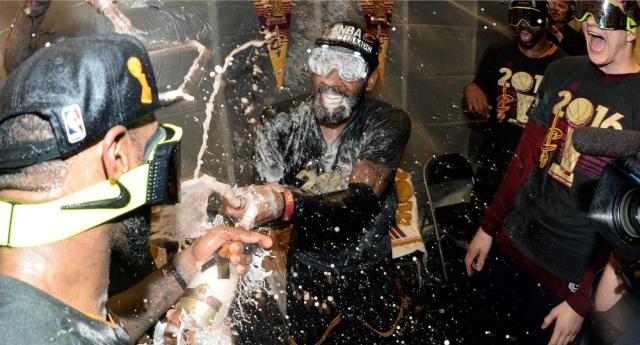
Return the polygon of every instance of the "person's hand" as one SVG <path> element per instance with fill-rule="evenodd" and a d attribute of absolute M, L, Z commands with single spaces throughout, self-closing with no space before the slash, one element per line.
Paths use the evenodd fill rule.
<path fill-rule="evenodd" d="M 464 97 L 466 101 L 466 111 L 472 113 L 479 114 L 486 118 L 490 118 L 490 111 L 491 107 L 489 105 L 486 93 L 475 83 L 471 83 L 464 87 Z"/>
<path fill-rule="evenodd" d="M 227 245 L 230 262 L 235 265 L 235 269 L 238 274 L 245 274 L 248 270 L 248 265 L 251 260 L 251 255 L 246 254 L 244 250 L 244 244 L 257 244 L 268 250 L 273 244 L 272 240 L 268 236 L 240 228 L 221 225 L 214 228 L 183 251 L 179 252 L 174 259 L 174 266 L 187 282 L 191 280 L 200 270 L 203 264 L 208 261 L 221 250 L 223 246 Z"/>
<path fill-rule="evenodd" d="M 51 0 L 25 0 L 23 6 L 23 11 L 24 15 L 30 18 L 35 18 L 40 16 L 45 13 L 51 4 Z"/>
<path fill-rule="evenodd" d="M 169 309 L 166 314 L 167 321 L 167 325 L 163 334 L 164 345 L 178 345 L 178 336 L 183 338 L 187 345 L 197 345 L 197 332 L 190 330 L 186 330 L 181 334 L 179 334 L 180 330 L 181 320 L 180 321 L 181 310 L 175 309 Z"/>
<path fill-rule="evenodd" d="M 187 282 L 192 280 L 200 270 L 203 264 L 210 260 L 213 256 L 218 254 L 222 250 L 226 251 L 225 256 L 229 256 L 230 261 L 235 267 L 236 272 L 241 275 L 248 271 L 248 266 L 251 261 L 251 255 L 245 253 L 245 244 L 257 244 L 268 250 L 273 244 L 271 238 L 265 235 L 256 232 L 252 232 L 242 228 L 231 227 L 224 225 L 219 225 L 197 240 L 190 246 L 184 250 L 178 253 L 174 259 L 173 264 L 179 273 Z M 169 309 L 166 314 L 168 322 L 167 328 L 163 335 L 166 344 L 176 344 L 176 333 L 179 329 L 181 311 L 176 309 Z M 195 337 L 195 333 L 188 331 L 185 335 L 187 340 L 187 344 L 196 344 Z"/>
<path fill-rule="evenodd" d="M 564 37 L 563 33 L 560 30 L 557 24 L 553 24 L 555 25 L 551 25 L 547 28 L 549 28 L 549 32 L 555 36 L 558 41 L 558 42 L 562 42 L 562 41 Z"/>
<path fill-rule="evenodd" d="M 548 345 L 565 345 L 574 340 L 581 328 L 584 318 L 574 311 L 568 303 L 565 301 L 551 310 L 551 312 L 545 317 L 541 328 L 545 329 L 551 325 L 555 320 L 555 325 L 554 330 Z"/>
<path fill-rule="evenodd" d="M 465 259 L 465 266 L 467 275 L 470 276 L 474 273 L 474 270 L 480 272 L 483 268 L 487 256 L 492 244 L 493 238 L 489 235 L 480 227 L 469 245 Z"/>
<path fill-rule="evenodd" d="M 285 204 L 283 192 L 287 190 L 285 186 L 274 183 L 262 185 L 253 185 L 236 189 L 234 193 L 235 200 L 240 200 L 243 202 L 237 203 L 228 202 L 224 211 L 226 215 L 239 220 L 243 226 L 251 227 L 267 223 L 281 218 L 284 211 Z"/>

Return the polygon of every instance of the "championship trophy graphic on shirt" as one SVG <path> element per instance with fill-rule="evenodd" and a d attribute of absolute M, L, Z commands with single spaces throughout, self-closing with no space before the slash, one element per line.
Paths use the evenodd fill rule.
<path fill-rule="evenodd" d="M 533 75 L 524 71 L 513 72 L 509 67 L 500 68 L 501 77 L 498 81 L 497 89 L 498 91 L 496 99 L 496 115 L 499 122 L 507 121 L 510 123 L 524 127 L 528 120 L 527 112 L 535 100 L 535 95 L 542 80 L 543 76 L 537 74 Z"/>

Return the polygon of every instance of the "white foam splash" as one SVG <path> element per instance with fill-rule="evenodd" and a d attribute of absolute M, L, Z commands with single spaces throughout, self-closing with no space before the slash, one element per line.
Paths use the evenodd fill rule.
<path fill-rule="evenodd" d="M 227 185 L 221 183 L 211 176 L 204 175 L 199 178 L 182 182 L 180 194 L 180 204 L 175 206 L 158 207 L 153 209 L 152 222 L 151 241 L 157 240 L 175 242 L 179 243 L 181 248 L 184 248 L 186 240 L 200 237 L 216 225 L 222 224 L 222 216 L 218 217 L 212 221 L 208 221 L 208 216 L 207 209 L 209 196 L 217 190 L 223 190 Z"/>
<path fill-rule="evenodd" d="M 165 92 L 159 94 L 159 98 L 162 103 L 167 103 L 175 101 L 181 99 L 189 101 L 193 101 L 194 97 L 184 91 L 186 85 L 191 79 L 196 71 L 198 71 L 200 67 L 200 62 L 207 51 L 206 47 L 197 41 L 189 41 L 187 44 L 195 47 L 198 52 L 198 56 L 194 60 L 186 75 L 183 77 L 183 82 L 177 89 Z"/>
<path fill-rule="evenodd" d="M 211 286 L 216 298 L 221 301 L 223 306 L 220 310 L 220 317 L 215 319 L 213 323 L 206 327 L 199 327 L 186 311 L 181 314 L 181 330 L 175 333 L 181 335 L 184 329 L 197 329 L 198 344 L 223 345 L 232 345 L 231 327 L 242 328 L 244 322 L 249 321 L 243 317 L 242 306 L 249 304 L 256 304 L 255 296 L 258 291 L 265 291 L 265 278 L 270 276 L 271 272 L 265 271 L 262 267 L 263 259 L 271 253 L 259 247 L 252 254 L 252 262 L 248 267 L 248 271 L 241 279 L 231 268 L 231 279 L 221 280 L 217 278 L 217 270 L 215 266 L 194 278 L 189 285 L 206 283 Z M 204 175 L 196 179 L 185 181 L 181 184 L 181 197 L 180 212 L 176 212 L 177 207 L 165 208 L 155 214 L 160 214 L 163 221 L 153 223 L 156 227 L 152 233 L 151 239 L 161 239 L 165 241 L 174 241 L 180 243 L 180 247 L 184 248 L 187 239 L 197 238 L 203 235 L 212 228 L 223 223 L 223 216 L 217 215 L 212 221 L 208 219 L 207 209 L 210 196 L 213 192 L 223 199 L 233 200 L 235 196 L 233 188 L 229 185 L 220 182 L 208 175 Z M 249 229 L 253 229 L 257 212 L 257 203 L 253 196 L 248 195 L 245 216 L 236 225 Z M 159 330 L 154 335 L 154 344 L 164 344 L 163 335 L 167 328 L 166 324 L 158 323 Z M 234 318 L 228 316 L 228 310 L 234 304 L 239 312 L 233 314 Z M 178 338 L 178 344 L 186 344 L 186 339 Z"/>
<path fill-rule="evenodd" d="M 223 75 L 233 60 L 233 56 L 239 52 L 251 47 L 260 47 L 265 44 L 265 40 L 251 40 L 239 46 L 233 50 L 231 52 L 224 60 L 224 64 L 215 75 L 213 86 L 213 90 L 206 104 L 205 110 L 206 116 L 205 120 L 203 123 L 203 129 L 202 144 L 199 151 L 196 162 L 196 167 L 194 173 L 194 178 L 198 177 L 202 163 L 203 163 L 202 158 L 207 148 L 208 136 L 213 110 L 213 103 L 219 90 Z"/>
<path fill-rule="evenodd" d="M 241 278 L 236 291 L 235 307 L 238 312 L 235 314 L 236 318 L 229 320 L 231 324 L 238 329 L 242 329 L 244 324 L 245 324 L 249 321 L 243 310 L 245 305 L 257 305 L 256 294 L 261 291 L 268 292 L 265 283 L 265 279 L 272 275 L 272 271 L 265 271 L 263 268 L 263 262 L 266 257 L 270 256 L 271 252 L 258 247 L 253 254 L 251 263 L 249 266 L 249 271 Z"/>
<path fill-rule="evenodd" d="M 208 220 L 207 209 L 209 194 L 216 193 L 228 202 L 233 203 L 238 202 L 230 186 L 219 182 L 207 175 L 199 176 L 203 156 L 207 148 L 208 134 L 211 122 L 214 102 L 222 82 L 222 77 L 234 59 L 234 55 L 248 48 L 263 46 L 268 38 L 268 32 L 264 40 L 252 40 L 237 47 L 225 58 L 223 66 L 215 66 L 215 73 L 209 73 L 214 76 L 213 90 L 206 104 L 205 111 L 206 117 L 203 123 L 202 143 L 197 157 L 193 180 L 184 181 L 181 186 L 181 212 L 176 212 L 176 207 L 161 209 L 155 214 L 161 218 L 163 226 L 152 234 L 152 238 L 177 241 L 182 249 L 187 239 L 200 237 L 215 225 L 222 224 L 223 220 L 222 216 L 218 216 L 212 221 Z M 199 329 L 197 333 L 197 343 L 201 345 L 232 345 L 231 326 L 241 329 L 247 320 L 242 306 L 258 304 L 255 298 L 259 291 L 266 291 L 265 280 L 272 273 L 264 270 L 262 264 L 265 257 L 269 256 L 271 252 L 258 247 L 252 255 L 252 263 L 248 266 L 249 270 L 237 283 L 235 291 L 230 291 L 222 302 L 229 305 L 233 303 L 238 311 L 232 318 L 227 315 L 223 323 Z M 258 202 L 252 194 L 247 197 L 246 211 L 242 219 L 235 225 L 253 230 L 258 210 Z M 182 92 L 190 77 L 198 67 L 197 63 L 202 55 L 201 44 L 194 42 L 200 53 L 186 76 L 182 85 L 178 89 L 163 93 L 162 99 L 170 101 L 180 97 L 186 99 L 191 96 Z M 183 312 L 181 316 L 181 327 L 177 334 L 183 334 L 184 328 L 194 328 L 189 315 Z M 161 333 L 159 337 L 154 334 L 154 344 L 164 344 Z M 186 339 L 179 336 L 177 344 L 186 344 Z M 159 323 L 159 328 L 164 332 L 168 326 Z M 254 74 L 260 72 L 254 68 Z"/>

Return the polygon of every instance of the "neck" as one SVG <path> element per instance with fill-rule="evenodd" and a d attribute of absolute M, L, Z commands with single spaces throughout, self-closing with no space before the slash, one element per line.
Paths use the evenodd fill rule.
<path fill-rule="evenodd" d="M 79 311 L 105 316 L 106 312 L 105 306 L 109 279 L 109 268 L 110 242 L 107 228 L 102 226 L 84 232 L 68 239 L 44 246 L 29 248 L 0 248 L 0 274 L 15 278 L 33 286 Z"/>
<path fill-rule="evenodd" d="M 525 48 L 520 45 L 518 45 L 519 50 L 526 56 L 529 58 L 543 58 L 552 54 L 557 50 L 557 46 L 556 46 L 543 35 L 537 43 L 533 47 L 529 48 Z"/>
<path fill-rule="evenodd" d="M 353 113 L 349 118 L 337 124 L 325 124 L 321 123 L 320 128 L 324 139 L 327 144 L 332 144 L 335 140 L 341 133 L 353 117 Z"/>
<path fill-rule="evenodd" d="M 320 126 L 322 134 L 324 139 L 327 144 L 331 144 L 340 134 L 343 130 L 346 125 L 346 123 L 342 123 L 344 124 L 329 125 L 325 125 L 321 124 Z"/>

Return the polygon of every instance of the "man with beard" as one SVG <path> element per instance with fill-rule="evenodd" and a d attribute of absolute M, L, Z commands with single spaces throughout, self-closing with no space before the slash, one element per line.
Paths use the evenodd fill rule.
<path fill-rule="evenodd" d="M 405 314 L 403 299 L 394 278 L 394 269 L 391 264 L 391 247 L 388 232 L 393 222 L 398 203 L 392 180 L 410 134 L 410 119 L 404 111 L 383 102 L 367 98 L 364 93 L 373 89 L 377 79 L 379 41 L 356 23 L 338 22 L 330 25 L 310 51 L 308 65 L 312 75 L 313 93 L 269 107 L 262 116 L 255 145 L 255 169 L 260 182 L 268 184 L 245 187 L 239 194 L 247 199 L 259 199 L 257 223 L 281 222 L 292 227 L 287 259 L 287 312 L 292 344 L 385 344 L 400 341 L 396 329 Z M 237 209 L 228 206 L 227 213 L 234 217 L 241 217 L 249 207 Z"/>
<path fill-rule="evenodd" d="M 587 43 L 588 55 L 565 58 L 550 64 L 536 100 L 529 113 L 529 120 L 499 189 L 490 207 L 484 210 L 481 225 L 469 246 L 465 262 L 467 274 L 472 275 L 476 293 L 471 300 L 475 303 L 470 312 L 482 323 L 477 325 L 477 336 L 493 344 L 507 335 L 516 338 L 518 344 L 565 344 L 573 342 L 591 308 L 589 299 L 594 274 L 606 264 L 608 251 L 595 226 L 590 223 L 587 216 L 597 183 L 605 165 L 611 162 L 611 158 L 578 153 L 573 144 L 574 128 L 583 127 L 640 130 L 640 101 L 636 94 L 640 86 L 640 67 L 634 58 L 640 9 L 637 1 L 604 1 L 576 1 L 576 16 L 581 22 Z M 601 311 L 613 308 L 617 300 L 613 298 L 595 307 Z M 487 340 L 486 333 L 496 337 Z"/>
<path fill-rule="evenodd" d="M 580 23 L 574 18 L 575 6 L 575 1 L 569 0 L 552 0 L 549 12 L 550 22 L 548 34 L 549 39 L 570 55 L 586 55 L 587 51 L 585 38 L 580 28 Z"/>
<path fill-rule="evenodd" d="M 39 37 L 44 30 L 41 28 L 51 4 L 51 0 L 25 0 L 17 14 L 8 32 L 5 44 L 3 64 L 7 75 L 33 53 L 45 45 L 45 40 Z M 120 237 L 122 245 L 115 248 L 111 256 L 109 295 L 114 295 L 127 289 L 152 272 L 155 268 L 152 257 L 150 253 L 146 234 L 137 232 L 127 232 L 128 238 L 124 236 Z M 86 1 L 103 15 L 114 23 L 116 31 L 118 28 L 117 21 L 121 19 L 128 21 L 121 13 L 116 2 L 96 0 Z M 149 6 L 135 9 L 148 14 L 145 18 L 149 23 L 153 23 L 154 14 L 163 13 L 163 20 L 171 20 L 171 26 L 177 35 L 180 30 L 184 29 L 184 24 L 190 16 L 185 15 L 183 20 L 179 20 L 165 8 L 161 10 Z M 183 15 L 187 12 L 191 14 L 201 10 L 199 3 L 188 3 L 181 6 Z M 145 35 L 146 45 L 167 32 L 155 32 L 154 35 Z M 166 39 L 179 41 L 179 37 L 172 37 Z M 146 214 L 144 210 L 139 210 L 142 214 Z M 51 40 L 56 37 L 46 37 Z M 189 22 L 190 27 L 193 22 Z M 89 30 L 95 31 L 95 28 Z"/>
<path fill-rule="evenodd" d="M 229 243 L 230 259 L 240 274 L 247 269 L 243 242 L 270 246 L 271 240 L 261 235 L 230 227 L 217 227 L 176 256 L 172 262 L 151 274 L 130 290 L 107 299 L 109 280 L 109 257 L 120 245 L 135 248 L 127 239 L 146 236 L 149 226 L 149 206 L 176 203 L 179 190 L 179 147 L 182 131 L 178 126 L 157 123 L 152 112 L 159 107 L 158 93 L 149 57 L 141 42 L 130 36 L 112 35 L 67 39 L 37 51 L 11 73 L 0 91 L 0 328 L 6 344 L 130 344 L 139 338 L 182 294 L 188 283 L 222 246 Z"/>
<path fill-rule="evenodd" d="M 476 209 L 480 210 L 491 201 L 498 187 L 527 121 L 527 112 L 539 88 L 545 70 L 550 63 L 567 55 L 546 38 L 547 21 L 547 1 L 537 1 L 513 1 L 509 3 L 508 19 L 514 35 L 514 40 L 506 44 L 495 44 L 488 47 L 483 55 L 474 81 L 464 87 L 464 98 L 466 114 L 469 118 L 479 122 L 479 126 L 474 128 L 479 129 L 482 139 L 478 154 L 474 190 Z"/>

